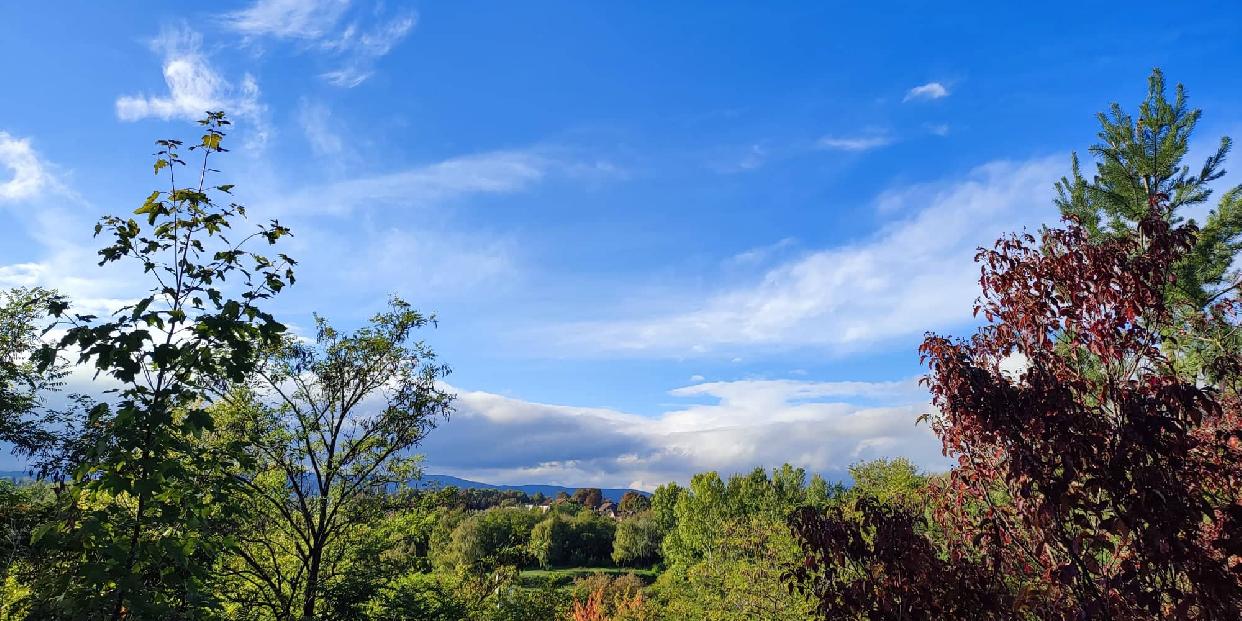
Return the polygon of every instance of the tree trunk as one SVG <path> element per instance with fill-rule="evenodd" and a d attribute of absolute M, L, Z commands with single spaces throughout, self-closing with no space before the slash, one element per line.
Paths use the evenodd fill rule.
<path fill-rule="evenodd" d="M 307 577 L 306 592 L 303 603 L 302 621 L 313 621 L 315 617 L 315 607 L 317 596 L 319 575 L 322 552 L 322 547 L 316 543 L 311 552 L 310 565 L 308 569 Z"/>

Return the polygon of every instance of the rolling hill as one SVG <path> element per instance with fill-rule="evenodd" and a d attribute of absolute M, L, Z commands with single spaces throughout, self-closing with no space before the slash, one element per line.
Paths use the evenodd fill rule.
<path fill-rule="evenodd" d="M 576 488 L 552 485 L 531 484 L 525 485 L 506 485 L 482 483 L 449 475 L 433 474 L 424 474 L 421 480 L 414 482 L 414 486 L 420 488 L 445 487 L 452 486 L 465 489 L 492 489 L 521 491 L 529 495 L 541 493 L 548 497 L 554 497 L 562 491 L 572 495 Z M 650 496 L 647 492 L 622 488 L 609 488 L 601 490 L 605 498 L 617 503 L 626 492 L 633 491 Z"/>

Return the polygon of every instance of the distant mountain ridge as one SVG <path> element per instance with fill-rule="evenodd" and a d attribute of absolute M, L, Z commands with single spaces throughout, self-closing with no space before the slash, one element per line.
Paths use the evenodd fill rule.
<path fill-rule="evenodd" d="M 522 491 L 528 495 L 541 493 L 550 498 L 554 498 L 558 493 L 563 492 L 572 495 L 577 488 L 553 485 L 532 484 L 526 485 L 513 485 L 491 484 L 461 478 L 449 475 L 433 474 L 425 474 L 420 480 L 411 482 L 411 486 L 420 489 L 453 486 L 464 489 L 489 489 Z M 0 480 L 6 479 L 18 484 L 34 480 L 25 470 L 0 470 Z M 647 492 L 625 488 L 609 488 L 601 490 L 603 497 L 617 504 L 625 493 L 632 491 L 647 496 L 651 495 Z"/>
<path fill-rule="evenodd" d="M 530 496 L 540 492 L 551 499 L 561 492 L 572 494 L 578 488 L 553 485 L 530 484 L 526 485 L 512 485 L 490 484 L 464 479 L 450 475 L 432 474 L 424 474 L 421 480 L 412 482 L 412 486 L 422 489 L 453 486 L 464 489 L 489 489 L 522 491 Z M 607 499 L 617 503 L 625 493 L 632 491 L 647 496 L 651 495 L 647 492 L 625 488 L 601 488 L 602 495 Z"/>
<path fill-rule="evenodd" d="M 33 477 L 23 470 L 0 470 L 0 480 L 9 480 L 18 483 L 26 481 L 33 480 Z"/>

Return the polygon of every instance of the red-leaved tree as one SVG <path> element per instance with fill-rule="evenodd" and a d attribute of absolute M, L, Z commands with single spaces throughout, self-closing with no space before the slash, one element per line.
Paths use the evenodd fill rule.
<path fill-rule="evenodd" d="M 792 576 L 797 586 L 818 596 L 825 618 L 856 619 L 1235 619 L 1242 618 L 1242 411 L 1236 391 L 1238 351 L 1218 355 L 1212 382 L 1178 373 L 1179 337 L 1187 332 L 1185 308 L 1174 313 L 1168 294 L 1178 261 L 1192 248 L 1197 232 L 1193 225 L 1171 226 L 1166 196 L 1154 194 L 1148 214 L 1133 233 L 1099 241 L 1071 218 L 1064 228 L 1002 238 L 993 249 L 979 252 L 982 294 L 975 311 L 987 321 L 969 341 L 929 335 L 921 347 L 935 410 L 929 419 L 956 468 L 934 485 L 926 511 L 900 513 L 873 503 L 860 503 L 861 520 L 833 514 L 799 513 L 791 522 L 806 551 L 807 565 Z M 1210 322 L 1229 322 L 1236 301 L 1226 301 L 1202 315 Z"/>

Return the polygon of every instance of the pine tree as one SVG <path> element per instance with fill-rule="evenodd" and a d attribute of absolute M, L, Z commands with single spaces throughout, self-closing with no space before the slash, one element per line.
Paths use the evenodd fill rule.
<path fill-rule="evenodd" d="M 1176 267 L 1176 281 L 1169 290 L 1172 302 L 1189 305 L 1200 311 L 1238 285 L 1237 273 L 1231 269 L 1232 259 L 1242 247 L 1242 186 L 1236 186 L 1224 193 L 1216 206 L 1201 224 L 1185 217 L 1188 208 L 1206 203 L 1213 193 L 1211 184 L 1225 175 L 1223 164 L 1233 142 L 1227 137 L 1222 137 L 1215 152 L 1206 159 L 1196 175 L 1184 161 L 1188 153 L 1190 140 L 1202 110 L 1189 108 L 1183 86 L 1178 84 L 1172 102 L 1166 96 L 1164 75 L 1156 68 L 1148 79 L 1148 95 L 1140 106 L 1137 120 L 1114 102 L 1108 113 L 1099 113 L 1100 142 L 1089 148 L 1098 170 L 1090 181 L 1083 174 L 1077 154 L 1072 157 L 1072 175 L 1057 182 L 1057 205 L 1063 214 L 1076 218 L 1097 240 L 1129 234 L 1156 203 L 1165 203 L 1170 224 L 1194 223 L 1200 231 L 1194 248 Z"/>

